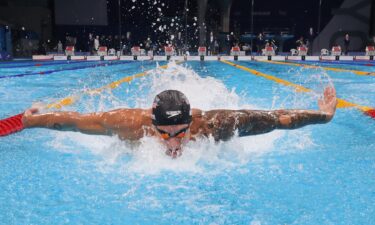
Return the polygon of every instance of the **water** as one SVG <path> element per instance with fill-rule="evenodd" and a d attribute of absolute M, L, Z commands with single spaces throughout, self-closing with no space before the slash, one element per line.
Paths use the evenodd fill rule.
<path fill-rule="evenodd" d="M 212 139 L 204 139 L 187 144 L 181 158 L 174 160 L 165 155 L 162 146 L 152 138 L 143 138 L 137 147 L 121 141 L 117 137 L 93 136 L 70 132 L 60 132 L 43 129 L 30 129 L 0 139 L 0 224 L 210 224 L 375 224 L 375 155 L 374 151 L 375 121 L 356 109 L 338 109 L 333 120 L 329 124 L 309 126 L 291 131 L 279 130 L 267 134 L 233 139 L 227 142 L 214 143 Z M 358 76 L 351 73 L 326 71 L 319 69 L 304 69 L 292 66 L 250 62 L 237 62 L 239 64 L 315 90 L 314 94 L 298 93 L 290 88 L 220 62 L 189 62 L 177 65 L 170 62 L 168 69 L 155 69 L 158 65 L 154 62 L 136 62 L 108 63 L 102 66 L 100 62 L 58 63 L 45 62 L 38 66 L 31 62 L 0 63 L 0 73 L 11 77 L 0 79 L 0 118 L 22 112 L 33 104 L 45 105 L 67 96 L 80 95 L 76 103 L 62 109 L 82 112 L 105 111 L 121 107 L 150 107 L 154 96 L 162 90 L 173 88 L 183 91 L 190 100 L 192 107 L 207 110 L 221 108 L 237 109 L 248 108 L 258 109 L 301 108 L 317 109 L 316 102 L 328 80 L 329 75 L 337 90 L 338 97 L 361 105 L 374 106 L 373 77 Z M 103 91 L 98 94 L 88 94 L 88 90 L 100 87 L 127 76 L 140 73 L 146 71 L 148 75 L 123 84 L 117 88 Z M 56 71 L 51 73 L 39 75 L 28 75 L 31 69 L 35 72 Z M 357 64 L 356 70 L 370 71 L 370 67 Z M 21 77 L 11 75 L 27 74 Z"/>

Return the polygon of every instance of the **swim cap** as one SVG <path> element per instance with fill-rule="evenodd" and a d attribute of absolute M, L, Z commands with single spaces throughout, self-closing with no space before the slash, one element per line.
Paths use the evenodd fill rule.
<path fill-rule="evenodd" d="M 192 118 L 190 110 L 190 106 L 189 102 L 186 97 L 182 92 L 175 90 L 167 90 L 160 93 L 155 97 L 152 108 L 152 123 L 157 126 L 158 125 L 172 125 L 187 124 L 191 122 Z"/>

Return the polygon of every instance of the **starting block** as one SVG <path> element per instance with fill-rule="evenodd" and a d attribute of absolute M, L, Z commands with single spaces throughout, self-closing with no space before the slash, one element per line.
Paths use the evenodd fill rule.
<path fill-rule="evenodd" d="M 101 56 L 106 56 L 107 54 L 107 47 L 105 46 L 100 46 L 98 49 L 98 55 Z"/>
<path fill-rule="evenodd" d="M 234 56 L 234 60 L 238 60 L 238 56 L 240 55 L 240 48 L 237 46 L 233 46 L 235 47 L 232 47 L 230 52 L 231 56 Z"/>
<path fill-rule="evenodd" d="M 366 56 L 374 56 L 375 54 L 375 47 L 373 46 L 366 46 Z"/>
<path fill-rule="evenodd" d="M 65 53 L 66 56 L 74 56 L 75 49 L 74 46 L 66 46 Z"/>
<path fill-rule="evenodd" d="M 342 52 L 341 49 L 341 47 L 339 46 L 333 46 L 332 48 L 331 55 L 334 56 L 340 56 Z"/>
<path fill-rule="evenodd" d="M 198 56 L 200 56 L 200 60 L 203 61 L 205 56 L 206 56 L 207 50 L 205 46 L 200 46 L 198 49 Z"/>
<path fill-rule="evenodd" d="M 137 60 L 138 56 L 142 55 L 141 54 L 141 51 L 139 46 L 134 46 L 131 48 L 131 52 L 134 60 Z"/>
<path fill-rule="evenodd" d="M 298 56 L 306 56 L 308 51 L 308 48 L 304 46 L 300 46 L 299 48 L 298 46 Z"/>
<path fill-rule="evenodd" d="M 167 56 L 167 60 L 171 60 L 170 59 L 174 52 L 174 48 L 170 46 L 165 46 L 164 50 L 165 52 L 165 56 Z"/>
<path fill-rule="evenodd" d="M 266 48 L 262 50 L 264 56 L 273 56 L 275 55 L 275 51 L 273 47 L 271 46 L 270 46 L 266 47 Z"/>

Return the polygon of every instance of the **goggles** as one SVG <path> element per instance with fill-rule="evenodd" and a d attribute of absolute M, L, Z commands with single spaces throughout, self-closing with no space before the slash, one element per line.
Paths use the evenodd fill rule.
<path fill-rule="evenodd" d="M 163 130 L 161 130 L 156 127 L 155 127 L 158 132 L 159 132 L 161 137 L 162 137 L 162 139 L 166 140 L 173 137 L 182 138 L 184 138 L 186 135 L 187 131 L 189 128 L 190 127 L 184 128 L 178 131 L 173 134 L 170 133 Z"/>

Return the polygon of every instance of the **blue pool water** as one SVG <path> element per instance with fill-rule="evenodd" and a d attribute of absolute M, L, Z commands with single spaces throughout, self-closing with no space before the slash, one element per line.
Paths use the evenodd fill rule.
<path fill-rule="evenodd" d="M 136 147 L 120 141 L 115 137 L 93 136 L 70 132 L 60 132 L 43 129 L 29 129 L 13 135 L 0 138 L 0 224 L 252 224 L 375 224 L 375 121 L 356 109 L 340 108 L 331 122 L 323 125 L 314 125 L 291 131 L 279 130 L 264 135 L 236 138 L 224 143 L 215 143 L 210 139 L 187 144 L 182 157 L 174 160 L 165 155 L 163 149 L 157 141 L 151 138 L 144 138 Z M 375 76 L 359 76 L 349 72 L 337 72 L 257 62 L 235 62 L 240 65 L 313 89 L 315 94 L 297 93 L 292 89 L 221 62 L 189 62 L 177 65 L 171 62 L 166 70 L 157 68 L 157 62 L 9 62 L 0 64 L 0 118 L 18 114 L 33 104 L 44 105 L 72 95 L 79 96 L 76 103 L 61 109 L 83 112 L 104 111 L 122 107 L 150 107 L 155 94 L 165 89 L 178 89 L 185 93 L 194 107 L 206 110 L 221 108 L 241 109 L 246 108 L 262 109 L 299 108 L 317 109 L 316 101 L 330 78 L 337 90 L 338 97 L 356 104 L 375 107 Z M 89 90 L 101 87 L 127 76 L 147 71 L 147 75 L 113 89 L 90 95 Z M 343 65 L 341 68 L 373 72 L 373 67 L 359 63 L 352 65 Z"/>

